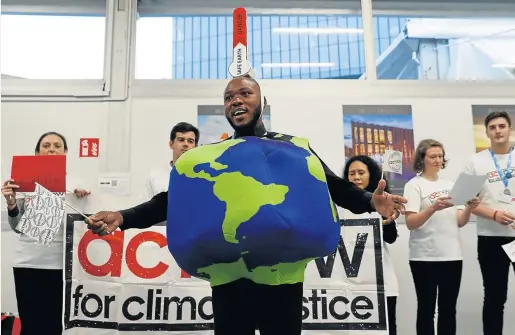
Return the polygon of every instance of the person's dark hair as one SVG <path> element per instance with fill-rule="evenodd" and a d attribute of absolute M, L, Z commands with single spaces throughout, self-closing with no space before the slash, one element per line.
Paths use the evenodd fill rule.
<path fill-rule="evenodd" d="M 493 111 L 487 115 L 484 121 L 485 128 L 488 128 L 488 124 L 493 120 L 497 118 L 503 118 L 507 121 L 509 126 L 511 127 L 511 119 L 509 115 L 506 111 Z"/>
<path fill-rule="evenodd" d="M 376 161 L 370 157 L 365 155 L 357 155 L 359 156 L 354 156 L 350 158 L 345 165 L 342 178 L 347 181 L 349 181 L 348 175 L 350 166 L 353 162 L 358 161 L 366 165 L 370 176 L 369 183 L 365 190 L 369 192 L 374 192 L 377 187 L 379 182 L 381 179 L 382 169 Z M 384 178 L 386 182 L 385 192 L 390 193 L 389 184 L 387 180 Z"/>
<path fill-rule="evenodd" d="M 443 155 L 442 169 L 445 168 L 448 161 L 446 157 L 446 153 L 444 148 L 442 144 L 436 140 L 430 139 L 426 139 L 419 142 L 415 152 L 415 158 L 413 168 L 415 172 L 419 173 L 423 171 L 424 167 L 424 160 L 428 150 L 434 147 L 438 147 L 442 149 Z"/>
<path fill-rule="evenodd" d="M 195 133 L 195 143 L 198 144 L 200 134 L 198 128 L 186 122 L 180 122 L 173 127 L 170 134 L 170 139 L 171 141 L 175 141 L 178 132 L 182 133 L 191 132 Z"/>
<path fill-rule="evenodd" d="M 57 136 L 62 140 L 64 147 L 65 152 L 69 151 L 68 150 L 68 147 L 66 139 L 62 134 L 56 132 L 50 131 L 51 132 L 47 132 L 41 135 L 37 142 L 35 149 L 35 154 L 41 153 L 40 152 L 40 146 L 42 141 L 46 136 L 53 135 Z"/>

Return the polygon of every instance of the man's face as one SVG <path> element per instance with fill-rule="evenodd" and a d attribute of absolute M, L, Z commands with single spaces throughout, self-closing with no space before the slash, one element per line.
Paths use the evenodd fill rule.
<path fill-rule="evenodd" d="M 228 85 L 224 93 L 224 98 L 225 116 L 234 128 L 242 128 L 247 126 L 252 123 L 255 115 L 258 111 L 260 107 L 261 92 L 257 84 L 247 78 L 234 78 Z"/>
<path fill-rule="evenodd" d="M 510 134 L 511 130 L 507 120 L 503 117 L 500 117 L 493 119 L 489 122 L 487 126 L 486 133 L 492 144 L 503 144 L 509 142 Z"/>
<path fill-rule="evenodd" d="M 174 154 L 174 158 L 177 159 L 185 152 L 195 147 L 196 147 L 196 137 L 194 132 L 184 132 L 186 133 L 177 132 L 176 135 L 175 140 L 170 140 L 169 145 L 172 150 Z"/>

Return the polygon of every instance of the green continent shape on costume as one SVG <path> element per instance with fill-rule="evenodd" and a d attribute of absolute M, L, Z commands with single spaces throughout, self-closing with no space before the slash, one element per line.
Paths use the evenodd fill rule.
<path fill-rule="evenodd" d="M 327 182 L 326 180 L 325 173 L 319 159 L 312 153 L 309 147 L 309 143 L 307 139 L 296 137 L 291 138 L 291 143 L 297 146 L 306 150 L 310 155 L 306 157 L 309 173 L 318 180 L 325 183 Z M 337 222 L 337 210 L 334 205 L 331 198 L 329 191 L 328 192 L 329 200 L 332 211 L 334 221 Z"/>
<path fill-rule="evenodd" d="M 199 178 L 214 182 L 213 192 L 215 196 L 226 204 L 226 210 L 224 220 L 222 224 L 222 231 L 227 242 L 234 243 L 238 243 L 236 237 L 236 233 L 239 226 L 253 217 L 263 205 L 277 205 L 283 202 L 289 189 L 287 186 L 274 184 L 265 185 L 251 177 L 246 176 L 239 172 L 231 172 L 223 173 L 217 176 L 212 176 L 204 171 L 195 172 L 194 167 L 203 163 L 209 163 L 211 168 L 219 171 L 227 168 L 228 166 L 215 162 L 227 149 L 244 141 L 245 140 L 229 140 L 215 144 L 203 146 L 194 150 L 189 151 L 187 160 L 179 161 L 176 165 L 177 172 L 184 175 L 189 178 Z M 194 156 L 193 155 L 201 156 L 202 160 Z M 188 164 L 188 162 L 197 162 L 194 164 Z M 241 198 L 245 198 L 244 203 Z"/>
<path fill-rule="evenodd" d="M 209 276 L 211 286 L 216 286 L 225 284 L 231 282 L 236 278 L 252 278 L 252 281 L 259 284 L 273 285 L 290 284 L 301 282 L 304 280 L 305 266 L 316 258 L 311 258 L 291 263 L 282 263 L 271 266 L 261 266 L 248 271 L 242 257 L 238 261 L 230 263 L 219 263 L 198 269 L 198 272 Z"/>

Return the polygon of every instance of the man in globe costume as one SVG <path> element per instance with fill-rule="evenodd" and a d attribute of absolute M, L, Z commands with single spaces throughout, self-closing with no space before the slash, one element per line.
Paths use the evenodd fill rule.
<path fill-rule="evenodd" d="M 301 335 L 304 270 L 309 261 L 330 254 L 336 249 L 340 232 L 339 220 L 333 202 L 357 214 L 378 211 L 382 216 L 394 219 L 404 212 L 405 198 L 384 192 L 385 180 L 380 182 L 377 190 L 372 195 L 335 175 L 312 150 L 305 139 L 266 131 L 262 121 L 262 111 L 267 101 L 262 99 L 259 85 L 252 77 L 236 77 L 228 83 L 224 93 L 225 116 L 235 131 L 233 137 L 221 142 L 195 148 L 182 155 L 171 174 L 169 191 L 158 194 L 149 201 L 132 208 L 115 212 L 102 211 L 86 220 L 89 229 L 102 236 L 111 233 L 117 229 L 146 228 L 167 220 L 167 235 L 170 252 L 181 268 L 194 276 L 209 280 L 211 285 L 215 335 L 251 335 L 258 329 L 262 335 Z"/>

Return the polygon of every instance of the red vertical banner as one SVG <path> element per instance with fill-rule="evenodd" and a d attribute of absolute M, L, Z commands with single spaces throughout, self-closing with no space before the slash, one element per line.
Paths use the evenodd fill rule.
<path fill-rule="evenodd" d="M 81 138 L 80 141 L 79 153 L 79 157 L 98 157 L 99 155 L 99 138 Z"/>
<path fill-rule="evenodd" d="M 245 8 L 236 8 L 233 12 L 233 48 L 236 48 L 240 44 L 245 47 L 247 47 L 247 14 Z"/>
<path fill-rule="evenodd" d="M 231 76 L 236 77 L 250 74 L 252 71 L 248 58 L 247 37 L 247 12 L 245 8 L 242 7 L 234 9 L 233 13 L 233 59 L 228 69 Z"/>

